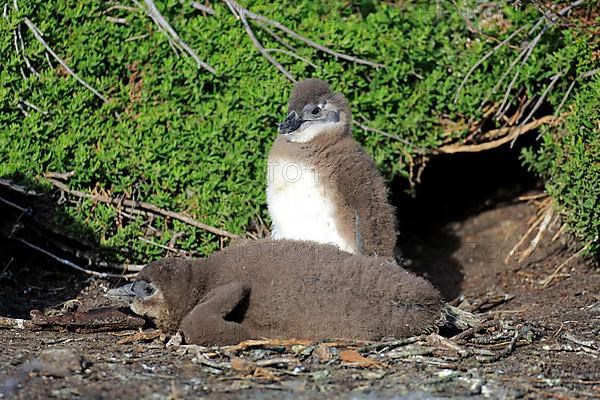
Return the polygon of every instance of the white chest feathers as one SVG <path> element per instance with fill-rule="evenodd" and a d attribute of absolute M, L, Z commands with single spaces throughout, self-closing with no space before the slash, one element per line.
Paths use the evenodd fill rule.
<path fill-rule="evenodd" d="M 335 220 L 335 206 L 331 199 L 331 195 L 320 181 L 317 171 L 301 163 L 282 160 L 269 160 L 267 178 L 267 204 L 273 225 L 271 235 L 273 239 L 291 239 L 313 241 L 323 243 L 334 244 L 344 251 L 354 252 L 354 245 L 343 239 L 339 233 Z"/>

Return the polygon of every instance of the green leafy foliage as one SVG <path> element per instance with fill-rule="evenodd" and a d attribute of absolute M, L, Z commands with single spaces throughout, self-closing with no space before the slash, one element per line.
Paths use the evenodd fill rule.
<path fill-rule="evenodd" d="M 565 123 L 557 130 L 545 129 L 541 148 L 537 151 L 530 149 L 523 153 L 524 162 L 545 179 L 547 189 L 563 211 L 570 228 L 585 242 L 592 242 L 590 252 L 598 252 L 598 240 L 600 232 L 600 77 L 597 77 L 584 85 L 577 94 Z"/>
<path fill-rule="evenodd" d="M 190 215 L 207 224 L 241 234 L 260 217 L 267 221 L 264 193 L 267 151 L 276 134 L 276 124 L 284 116 L 291 83 L 259 54 L 237 20 L 221 2 L 212 2 L 217 15 L 205 16 L 187 3 L 172 0 L 156 1 L 157 8 L 199 57 L 217 70 L 217 76 L 197 67 L 191 57 L 176 54 L 168 40 L 140 7 L 115 8 L 106 3 L 18 0 L 19 12 L 7 3 L 7 16 L 0 19 L 0 175 L 48 186 L 42 177 L 46 171 L 75 172 L 67 184 L 73 189 L 133 198 Z M 415 147 L 385 136 L 355 128 L 354 132 L 388 177 L 409 175 L 409 157 L 417 154 L 416 148 L 432 150 L 444 142 L 463 140 L 469 134 L 466 123 L 481 120 L 483 104 L 499 104 L 512 74 L 499 86 L 500 79 L 518 53 L 516 46 L 503 46 L 477 68 L 469 78 L 455 104 L 454 97 L 468 70 L 500 41 L 522 26 L 532 26 L 541 16 L 533 6 L 514 7 L 510 4 L 495 8 L 495 18 L 488 18 L 476 2 L 445 2 L 410 1 L 395 5 L 387 2 L 334 0 L 325 2 L 277 0 L 273 2 L 246 1 L 244 7 L 282 23 L 306 37 L 341 52 L 386 64 L 380 70 L 334 58 L 288 37 L 298 55 L 314 62 L 317 68 L 284 53 L 271 53 L 298 78 L 317 77 L 328 80 L 334 88 L 347 94 L 356 120 L 402 137 Z M 177 247 L 208 253 L 220 246 L 216 235 L 186 225 L 157 219 L 150 226 L 140 218 L 121 224 L 115 208 L 87 201 L 65 205 L 56 222 L 86 233 L 108 248 L 127 249 L 133 258 L 146 260 L 160 256 L 162 250 L 138 238 L 149 234 L 156 243 L 167 244 L 178 231 Z M 534 49 L 530 60 L 514 70 L 519 72 L 514 85 L 530 95 L 539 94 L 554 73 L 565 70 L 565 79 L 558 82 L 547 101 L 555 107 L 572 77 L 586 70 L 591 64 L 591 48 L 584 38 L 554 28 L 549 29 Z M 73 78 L 45 50 L 23 23 L 25 16 L 36 24 L 53 50 L 85 81 L 109 99 L 106 104 Z M 579 221 L 591 217 L 589 204 L 575 212 L 571 201 L 563 200 L 564 207 L 575 215 L 570 221 L 589 237 L 590 225 Z M 253 23 L 254 31 L 266 48 L 282 48 L 269 34 Z M 550 159 L 558 147 L 545 144 L 535 165 Z M 15 49 L 15 32 L 20 25 L 24 52 Z M 465 128 L 445 130 L 445 120 L 460 122 Z M 516 45 L 526 38 L 526 28 L 510 42 Z M 497 41 L 490 40 L 469 28 L 466 21 Z M 27 67 L 24 54 L 39 73 L 32 73 Z M 570 167 L 555 167 L 561 175 Z M 516 106 L 518 99 L 510 95 L 509 102 Z"/>

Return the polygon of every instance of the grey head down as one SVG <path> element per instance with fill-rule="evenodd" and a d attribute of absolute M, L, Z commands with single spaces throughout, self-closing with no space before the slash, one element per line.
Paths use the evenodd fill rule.
<path fill-rule="evenodd" d="M 167 258 L 151 263 L 142 270 L 134 282 L 109 292 L 111 296 L 126 300 L 134 312 L 149 318 L 162 330 L 168 333 L 181 332 L 187 344 L 216 345 L 232 344 L 247 339 L 266 338 L 291 338 L 315 340 L 338 338 L 376 340 L 386 337 L 403 337 L 432 331 L 444 318 L 444 306 L 439 294 L 427 281 L 404 270 L 387 258 L 354 255 L 338 250 L 335 246 L 303 241 L 273 240 L 240 242 L 201 260 Z"/>
<path fill-rule="evenodd" d="M 327 82 L 316 79 L 307 79 L 296 84 L 290 96 L 287 116 L 279 126 L 279 137 L 275 140 L 269 155 L 269 169 L 267 179 L 267 199 L 270 215 L 273 222 L 273 239 L 286 239 L 313 240 L 337 245 L 341 249 L 357 254 L 388 256 L 394 256 L 397 236 L 395 210 L 389 203 L 387 187 L 373 160 L 351 136 L 352 113 L 344 94 L 332 92 Z M 297 165 L 305 167 L 304 176 L 310 175 L 318 186 L 314 190 L 323 200 L 324 205 L 315 205 L 314 209 L 332 207 L 332 219 L 335 223 L 319 224 L 319 218 L 309 219 L 310 215 L 318 212 L 309 208 L 307 200 L 312 194 L 305 188 L 293 190 L 301 185 L 296 179 L 279 179 L 285 170 L 274 168 L 282 165 L 287 167 Z M 298 229 L 303 224 L 305 229 Z"/>

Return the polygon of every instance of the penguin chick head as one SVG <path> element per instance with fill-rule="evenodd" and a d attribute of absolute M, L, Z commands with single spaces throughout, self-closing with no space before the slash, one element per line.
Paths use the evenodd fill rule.
<path fill-rule="evenodd" d="M 132 283 L 110 290 L 106 296 L 115 301 L 125 302 L 135 314 L 147 317 L 153 321 L 158 328 L 168 333 L 176 331 L 182 319 L 193 307 L 197 302 L 198 289 L 202 289 L 202 284 L 196 285 L 197 290 L 192 290 L 197 277 L 189 261 L 183 259 L 167 258 L 149 264 L 143 268 Z"/>
<path fill-rule="evenodd" d="M 333 93 L 326 82 L 318 79 L 307 79 L 297 83 L 294 88 L 290 97 L 288 114 L 286 118 L 279 126 L 279 133 L 286 135 L 288 141 L 293 142 L 305 143 L 322 134 L 349 134 L 348 126 L 351 120 L 351 112 L 347 101 L 341 93 Z"/>

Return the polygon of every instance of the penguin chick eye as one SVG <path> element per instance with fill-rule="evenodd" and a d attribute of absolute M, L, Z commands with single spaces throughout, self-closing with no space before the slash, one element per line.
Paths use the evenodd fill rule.
<path fill-rule="evenodd" d="M 150 286 L 146 286 L 144 289 L 144 294 L 147 296 L 149 296 L 153 294 L 155 290 L 154 288 Z"/>
<path fill-rule="evenodd" d="M 321 112 L 321 108 L 319 107 L 315 107 L 311 112 L 311 114 L 316 116 L 317 115 Z"/>
<path fill-rule="evenodd" d="M 145 298 L 149 297 L 154 294 L 155 290 L 156 290 L 150 283 L 143 281 L 138 281 L 134 283 L 133 287 L 133 291 L 137 297 Z"/>

